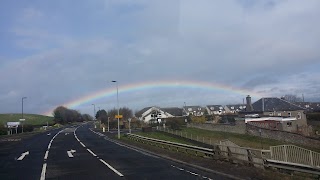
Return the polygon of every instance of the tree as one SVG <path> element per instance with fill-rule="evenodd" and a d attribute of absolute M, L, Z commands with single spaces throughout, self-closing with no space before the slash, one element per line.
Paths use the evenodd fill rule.
<path fill-rule="evenodd" d="M 286 101 L 293 102 L 302 102 L 302 98 L 299 97 L 295 95 L 291 94 L 287 94 L 282 97 L 282 98 L 286 100 Z"/>
<path fill-rule="evenodd" d="M 107 116 L 107 112 L 103 109 L 98 111 L 97 112 L 95 116 L 97 120 L 98 119 L 99 119 L 100 116 Z"/>
<path fill-rule="evenodd" d="M 82 114 L 82 119 L 85 121 L 92 121 L 93 119 L 93 117 L 91 115 L 87 114 Z"/>
<path fill-rule="evenodd" d="M 123 119 L 124 120 L 128 120 L 128 119 L 133 117 L 133 111 L 130 109 L 126 107 L 121 107 L 123 108 L 119 108 L 119 114 L 123 116 L 122 120 Z M 112 119 L 117 119 L 114 117 L 118 114 L 118 110 L 114 108 L 114 109 L 109 110 L 107 113 L 111 120 Z"/>
<path fill-rule="evenodd" d="M 63 106 L 59 106 L 53 111 L 54 119 L 55 123 L 58 123 L 62 124 L 74 122 L 79 121 L 79 122 L 83 121 L 82 115 L 78 111 L 69 109 Z"/>
<path fill-rule="evenodd" d="M 192 114 L 191 119 L 192 123 L 205 123 L 206 121 L 206 117 L 204 116 L 193 116 Z"/>

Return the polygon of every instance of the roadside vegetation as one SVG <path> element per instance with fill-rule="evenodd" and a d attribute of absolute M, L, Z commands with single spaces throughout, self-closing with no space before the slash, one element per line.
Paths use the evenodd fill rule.
<path fill-rule="evenodd" d="M 196 144 L 182 139 L 182 138 L 171 136 L 162 132 L 136 132 L 135 134 L 151 138 L 159 139 L 167 141 L 175 142 L 185 144 L 192 145 L 196 145 Z"/>
<path fill-rule="evenodd" d="M 32 114 L 24 114 L 24 117 L 22 117 L 26 120 L 23 123 L 25 124 L 38 126 L 36 125 L 45 125 L 48 123 L 49 125 L 53 125 L 54 124 L 53 117 L 46 116 L 42 115 Z M 8 122 L 19 122 L 19 119 L 22 119 L 21 114 L 0 114 L 0 123 L 1 125 L 5 125 Z"/>
<path fill-rule="evenodd" d="M 76 110 L 69 109 L 63 106 L 60 106 L 56 108 L 53 113 L 54 119 L 53 118 L 54 123 L 62 124 L 66 124 L 76 122 L 90 121 L 93 120 L 92 116 L 91 116 L 88 114 L 82 114 Z"/>

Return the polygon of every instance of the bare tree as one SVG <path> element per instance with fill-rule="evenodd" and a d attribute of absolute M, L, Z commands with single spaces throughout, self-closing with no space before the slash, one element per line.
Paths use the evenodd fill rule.
<path fill-rule="evenodd" d="M 282 98 L 290 102 L 302 102 L 302 98 L 299 97 L 295 95 L 291 94 L 287 94 L 282 97 Z"/>

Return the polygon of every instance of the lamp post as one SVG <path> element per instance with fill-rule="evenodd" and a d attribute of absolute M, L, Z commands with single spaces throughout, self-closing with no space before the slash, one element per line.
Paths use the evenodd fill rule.
<path fill-rule="evenodd" d="M 110 117 L 108 117 L 108 133 L 109 131 L 109 121 Z"/>
<path fill-rule="evenodd" d="M 25 115 L 23 114 L 23 108 L 24 108 L 24 99 L 26 99 L 27 97 L 22 97 L 22 119 L 23 119 L 23 115 Z M 23 133 L 23 122 L 22 122 L 22 133 Z M 22 121 L 24 121 L 22 120 Z"/>
<path fill-rule="evenodd" d="M 93 115 L 95 121 L 96 118 L 95 105 L 96 104 L 92 104 L 94 107 L 94 117 Z"/>
<path fill-rule="evenodd" d="M 119 118 L 119 107 L 118 92 L 118 82 L 114 80 L 112 81 L 110 81 L 116 83 L 117 91 L 117 105 L 118 113 L 117 111 L 118 117 L 117 115 L 118 125 L 118 139 L 120 139 L 120 133 Z"/>

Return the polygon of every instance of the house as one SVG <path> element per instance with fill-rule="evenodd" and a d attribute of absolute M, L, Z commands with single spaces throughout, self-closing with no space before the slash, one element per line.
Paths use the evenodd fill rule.
<path fill-rule="evenodd" d="M 225 113 L 230 114 L 235 114 L 246 109 L 246 105 L 244 104 L 237 104 L 233 105 L 227 105 L 223 108 L 225 108 Z"/>
<path fill-rule="evenodd" d="M 205 114 L 206 108 L 199 106 L 185 106 L 183 109 L 184 114 L 187 115 L 201 116 Z"/>
<path fill-rule="evenodd" d="M 221 105 L 208 105 L 207 104 L 206 109 L 209 115 L 218 115 L 225 114 L 225 108 Z"/>
<path fill-rule="evenodd" d="M 295 102 L 293 103 L 301 107 L 306 109 L 307 111 L 312 112 L 320 112 L 320 102 Z"/>
<path fill-rule="evenodd" d="M 295 117 L 284 117 L 266 116 L 261 117 L 257 116 L 246 116 L 245 121 L 246 124 L 248 124 L 263 128 L 279 130 L 293 132 L 295 131 L 295 127 L 291 125 L 294 124 L 297 120 L 297 118 Z"/>
<path fill-rule="evenodd" d="M 160 119 L 164 119 L 174 117 L 178 117 L 182 116 L 182 109 L 180 108 L 175 107 L 169 108 L 162 108 L 154 106 L 152 107 L 148 107 L 144 108 L 135 114 L 136 117 L 145 122 L 149 122 L 156 121 Z"/>
<path fill-rule="evenodd" d="M 255 122 L 260 121 L 260 123 L 271 123 L 269 122 L 281 124 L 281 130 L 300 133 L 307 135 L 309 134 L 309 129 L 307 124 L 306 115 L 305 113 L 306 109 L 299 106 L 283 99 L 275 97 L 270 97 L 268 98 L 262 98 L 257 101 L 253 103 L 251 108 L 246 108 L 246 110 L 240 113 L 246 113 L 246 119 L 253 118 L 247 116 L 256 116 L 260 119 L 256 119 Z M 247 99 L 247 105 L 248 107 L 248 99 L 251 103 L 251 98 Z"/>

